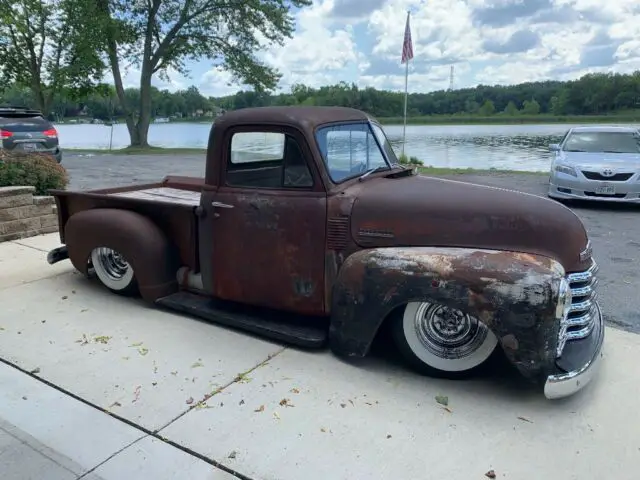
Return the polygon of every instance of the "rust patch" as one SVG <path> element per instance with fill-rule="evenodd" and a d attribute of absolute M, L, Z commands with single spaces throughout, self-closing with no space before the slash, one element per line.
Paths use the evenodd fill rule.
<path fill-rule="evenodd" d="M 558 325 L 555 319 L 555 306 L 557 298 L 557 286 L 563 269 L 554 260 L 544 257 L 492 250 L 422 247 L 402 247 L 364 250 L 351 255 L 342 266 L 333 292 L 331 328 L 331 345 L 335 352 L 358 356 L 365 354 L 381 322 L 392 310 L 409 302 L 429 300 L 456 308 L 476 317 L 488 326 L 503 342 L 507 356 L 526 376 L 535 377 L 554 360 L 553 352 L 549 347 L 557 336 Z"/>
<path fill-rule="evenodd" d="M 512 350 L 513 351 L 518 350 L 518 346 L 519 344 L 517 338 L 512 334 L 507 334 L 501 338 L 501 342 L 502 346 L 506 349 Z"/>

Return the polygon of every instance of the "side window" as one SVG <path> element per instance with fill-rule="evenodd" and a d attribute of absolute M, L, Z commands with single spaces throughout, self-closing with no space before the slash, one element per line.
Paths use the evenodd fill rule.
<path fill-rule="evenodd" d="M 307 165 L 306 160 L 298 143 L 293 137 L 279 132 L 239 132 L 232 135 L 230 150 L 230 161 L 227 165 L 226 183 L 231 186 L 235 186 L 255 188 L 296 188 L 313 186 L 313 179 Z"/>

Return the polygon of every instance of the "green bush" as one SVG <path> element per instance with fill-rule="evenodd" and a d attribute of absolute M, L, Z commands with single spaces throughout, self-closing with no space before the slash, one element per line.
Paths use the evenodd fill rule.
<path fill-rule="evenodd" d="M 49 189 L 65 189 L 68 184 L 68 175 L 65 168 L 56 162 L 54 158 L 48 155 L 33 153 L 17 153 L 0 150 L 0 187 L 9 186 L 33 186 L 36 190 L 35 195 L 47 195 Z"/>
<path fill-rule="evenodd" d="M 404 165 L 423 166 L 425 162 L 423 162 L 416 157 L 414 156 L 409 157 L 405 154 L 401 154 L 399 158 L 399 160 L 400 164 Z"/>

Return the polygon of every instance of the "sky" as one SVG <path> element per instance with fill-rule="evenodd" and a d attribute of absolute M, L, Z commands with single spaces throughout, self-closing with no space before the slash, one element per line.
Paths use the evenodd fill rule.
<path fill-rule="evenodd" d="M 471 87 L 480 84 L 515 84 L 529 81 L 574 79 L 590 72 L 610 72 L 629 73 L 640 69 L 640 0 L 314 0 L 312 6 L 295 11 L 296 33 L 284 45 L 262 51 L 259 56 L 284 74 L 277 91 L 288 92 L 293 84 L 300 83 L 313 87 L 344 82 L 355 82 L 359 86 L 404 91 L 404 65 L 400 64 L 407 10 L 411 11 L 411 28 L 414 56 L 410 63 L 408 87 L 410 92 L 426 92 L 449 88 L 450 67 L 454 65 L 454 88 Z M 206 96 L 229 95 L 241 89 L 242 85 L 230 84 L 230 75 L 203 61 L 190 63 L 190 76 L 186 78 L 170 71 L 169 81 L 154 79 L 154 85 L 174 91 L 194 84 Z M 136 87 L 136 72 L 130 72 L 124 82 Z"/>

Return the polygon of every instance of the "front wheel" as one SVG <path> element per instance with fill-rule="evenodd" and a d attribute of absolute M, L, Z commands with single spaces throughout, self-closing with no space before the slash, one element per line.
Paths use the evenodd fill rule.
<path fill-rule="evenodd" d="M 96 275 L 103 285 L 113 292 L 123 295 L 132 295 L 137 293 L 137 282 L 133 268 L 129 262 L 118 252 L 110 248 L 104 247 L 99 247 L 92 250 L 91 255 L 91 262 Z"/>
<path fill-rule="evenodd" d="M 460 310 L 440 304 L 427 302 L 412 302 L 407 304 L 402 312 L 393 320 L 392 331 L 395 342 L 403 356 L 414 369 L 431 376 L 446 378 L 463 378 L 475 373 L 489 358 L 496 348 L 498 341 L 496 336 L 484 323 Z"/>

